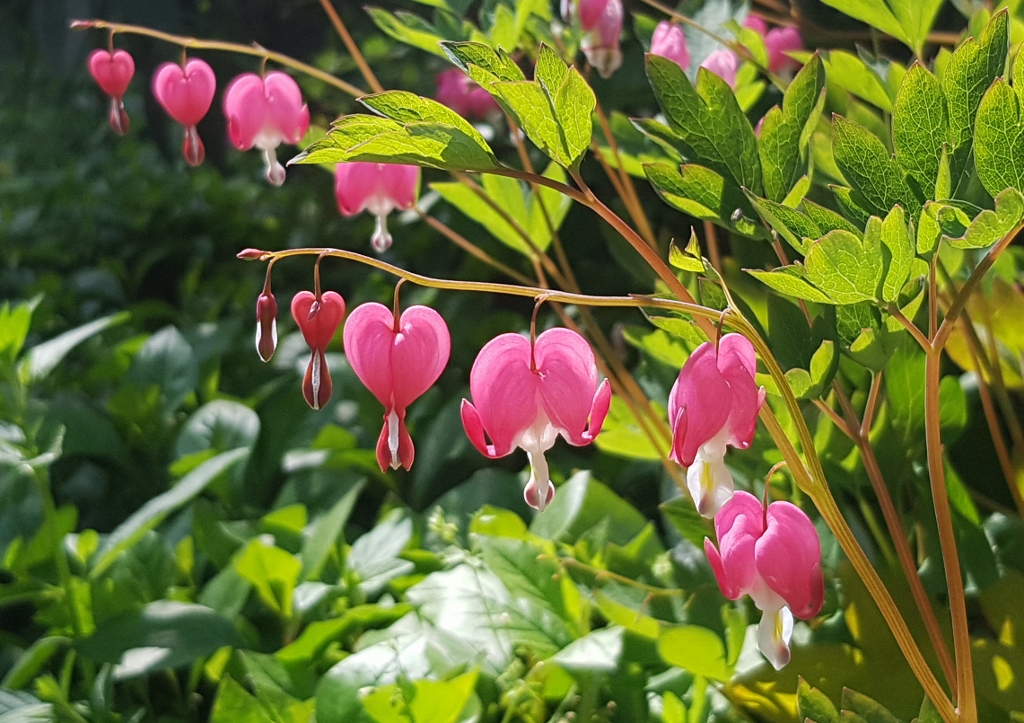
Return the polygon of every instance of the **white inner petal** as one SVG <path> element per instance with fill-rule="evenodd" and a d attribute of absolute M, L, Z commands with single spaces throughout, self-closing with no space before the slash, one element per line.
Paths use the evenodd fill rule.
<path fill-rule="evenodd" d="M 387 420 L 388 430 L 388 444 L 391 460 L 390 465 L 392 469 L 398 469 L 401 465 L 399 458 L 399 434 L 400 426 L 399 418 L 396 411 L 392 410 L 388 416 Z"/>

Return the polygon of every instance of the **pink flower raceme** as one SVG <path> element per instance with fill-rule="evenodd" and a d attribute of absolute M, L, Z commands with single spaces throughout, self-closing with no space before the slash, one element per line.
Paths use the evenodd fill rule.
<path fill-rule="evenodd" d="M 158 68 L 153 80 L 153 92 L 160 104 L 171 117 L 186 128 L 183 146 L 183 155 L 189 165 L 198 166 L 203 162 L 205 155 L 204 146 L 198 134 L 196 126 L 208 112 L 212 102 L 216 86 L 216 80 L 212 69 L 205 61 L 193 57 L 182 66 L 172 63 L 165 63 Z"/>
<path fill-rule="evenodd" d="M 595 67 L 603 78 L 609 78 L 621 64 L 620 36 L 622 31 L 624 10 L 622 0 L 562 0 L 562 16 L 568 23 L 574 14 L 578 14 L 581 30 L 585 33 L 580 45 L 589 63 Z"/>
<path fill-rule="evenodd" d="M 419 181 L 419 168 L 416 166 L 367 162 L 346 162 L 335 165 L 335 191 L 339 209 L 343 216 L 351 216 L 367 210 L 376 217 L 376 228 L 370 242 L 377 252 L 383 252 L 392 245 L 392 237 L 388 231 L 386 221 L 388 214 L 394 210 L 411 208 L 416 203 Z"/>
<path fill-rule="evenodd" d="M 463 399 L 461 414 L 464 427 L 470 440 L 480 452 L 490 458 L 504 457 L 517 447 L 527 452 L 533 470 L 523 495 L 530 506 L 543 510 L 554 494 L 544 453 L 553 446 L 559 434 L 573 446 L 588 445 L 599 433 L 610 405 L 611 393 L 607 379 L 599 384 L 594 355 L 586 341 L 576 332 L 560 327 L 541 333 L 533 346 L 527 338 L 510 333 L 500 335 L 486 344 L 479 354 L 471 370 L 470 387 L 475 405 Z M 485 434 L 493 441 L 487 445 Z"/>
<path fill-rule="evenodd" d="M 437 87 L 436 100 L 467 119 L 474 120 L 486 120 L 491 116 L 500 113 L 500 108 L 490 93 L 475 82 L 465 73 L 458 68 L 452 68 L 437 75 L 436 80 Z"/>
<path fill-rule="evenodd" d="M 774 73 L 796 71 L 799 67 L 799 63 L 788 56 L 786 53 L 803 49 L 802 39 L 797 29 L 792 27 L 782 27 L 769 30 L 762 19 L 750 14 L 745 21 L 744 26 L 753 30 L 763 37 L 769 60 L 769 70 Z"/>
<path fill-rule="evenodd" d="M 319 410 L 329 401 L 333 388 L 331 377 L 324 355 L 329 344 L 345 316 L 345 303 L 340 295 L 332 291 L 327 291 L 318 297 L 308 291 L 301 291 L 292 299 L 291 312 L 311 351 L 311 356 L 302 383 L 302 390 L 305 399 L 312 409 Z"/>
<path fill-rule="evenodd" d="M 449 360 L 450 336 L 445 322 L 437 312 L 426 306 L 413 306 L 400 313 L 397 320 L 391 310 L 378 303 L 365 303 L 353 310 L 346 322 L 343 337 L 346 355 L 354 372 L 385 408 L 384 423 L 376 448 L 378 463 L 382 472 L 388 467 L 411 469 L 414 457 L 414 447 L 405 422 L 407 407 L 437 380 Z"/>
<path fill-rule="evenodd" d="M 714 51 L 701 63 L 701 67 L 703 67 L 722 78 L 731 87 L 735 88 L 737 76 L 738 60 L 737 56 L 731 51 L 727 49 L 719 49 Z"/>
<path fill-rule="evenodd" d="M 88 58 L 88 65 L 90 73 L 103 92 L 110 96 L 109 123 L 112 129 L 121 136 L 127 133 L 130 127 L 130 121 L 123 103 L 123 97 L 134 74 L 135 66 L 132 56 L 125 50 L 110 51 L 98 49 L 91 52 Z"/>
<path fill-rule="evenodd" d="M 285 179 L 285 168 L 277 161 L 275 150 L 282 143 L 294 144 L 299 142 L 308 130 L 309 122 L 309 108 L 303 103 L 298 85 L 289 75 L 278 71 L 271 71 L 262 78 L 252 73 L 241 74 L 232 81 L 224 95 L 224 109 L 231 141 L 239 150 L 245 151 L 255 146 L 264 152 L 267 179 L 274 185 L 282 185 Z"/>
<path fill-rule="evenodd" d="M 705 551 L 723 594 L 732 601 L 748 593 L 763 614 L 757 632 L 758 648 L 778 671 L 790 661 L 789 643 L 793 628 L 793 616 L 803 619 L 814 618 L 822 609 L 824 594 L 820 542 L 813 524 L 802 510 L 789 502 L 775 501 L 765 510 L 759 500 L 748 492 L 738 490 L 714 519 L 719 548 L 705 538 Z"/>
<path fill-rule="evenodd" d="M 689 67 L 690 57 L 683 29 L 677 25 L 664 21 L 658 24 L 653 34 L 650 51 L 653 54 L 665 57 L 676 62 L 684 71 Z"/>
<path fill-rule="evenodd" d="M 717 345 L 707 342 L 699 346 L 687 360 L 670 392 L 668 403 L 668 413 L 673 435 L 670 459 L 687 467 L 687 485 L 699 513 L 705 517 L 713 517 L 734 492 L 732 476 L 724 462 L 727 445 L 743 449 L 749 446 L 753 438 L 757 416 L 765 397 L 764 388 L 755 384 L 756 357 L 753 347 L 745 337 L 734 333 L 724 335 Z"/>

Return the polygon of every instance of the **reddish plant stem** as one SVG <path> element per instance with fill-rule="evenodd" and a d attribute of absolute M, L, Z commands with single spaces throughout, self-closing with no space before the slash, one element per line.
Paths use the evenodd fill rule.
<path fill-rule="evenodd" d="M 362 76 L 373 92 L 378 93 L 384 90 L 368 64 L 360 49 L 351 36 L 340 16 L 332 5 L 331 0 L 320 0 L 321 5 L 360 71 Z"/>

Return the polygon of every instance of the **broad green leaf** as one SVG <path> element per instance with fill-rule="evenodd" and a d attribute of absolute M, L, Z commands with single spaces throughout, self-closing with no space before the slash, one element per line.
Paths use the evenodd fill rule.
<path fill-rule="evenodd" d="M 177 410 L 195 389 L 199 379 L 199 365 L 192 348 L 178 329 L 172 326 L 168 326 L 153 334 L 146 342 L 135 357 L 125 380 L 140 387 L 157 390 L 163 409 L 169 413 Z"/>
<path fill-rule="evenodd" d="M 672 132 L 678 136 L 677 144 L 687 160 L 706 166 L 728 179 L 738 187 L 744 187 L 760 195 L 762 186 L 761 167 L 756 138 L 749 122 L 737 103 L 730 87 L 718 76 L 702 67 L 698 72 L 696 88 L 676 63 L 660 56 L 647 54 L 647 73 L 658 102 L 665 114 Z"/>
<path fill-rule="evenodd" d="M 23 302 L 12 306 L 10 301 L 5 301 L 0 307 L 0 358 L 12 362 L 17 358 L 21 351 L 28 334 L 31 324 L 32 313 L 37 303 L 29 302 Z"/>
<path fill-rule="evenodd" d="M 624 629 L 616 624 L 592 632 L 574 641 L 553 656 L 550 660 L 559 665 L 570 673 L 588 675 L 597 673 L 614 674 L 619 667 L 624 654 Z"/>
<path fill-rule="evenodd" d="M 856 714 L 862 718 L 868 723 L 901 723 L 903 722 L 884 707 L 869 697 L 848 688 L 843 689 L 841 705 L 844 711 L 848 711 Z"/>
<path fill-rule="evenodd" d="M 799 678 L 797 694 L 799 717 L 812 723 L 840 723 L 840 716 L 833 703 L 819 689 L 811 687 L 802 677 Z"/>
<path fill-rule="evenodd" d="M 1024 92 L 1024 61 L 1015 65 L 1013 89 L 1003 79 L 997 79 L 985 94 L 978 109 L 975 134 L 975 160 L 979 179 L 987 191 L 994 197 L 1007 188 L 1024 189 L 1024 131 L 1020 111 L 1020 94 Z"/>
<path fill-rule="evenodd" d="M 390 580 L 413 571 L 413 564 L 399 557 L 412 538 L 412 521 L 397 509 L 383 517 L 374 528 L 357 539 L 350 550 L 347 562 L 348 567 L 357 574 L 360 581 L 360 589 L 369 597 L 375 596 L 381 592 Z"/>
<path fill-rule="evenodd" d="M 833 184 L 828 187 L 832 190 L 838 206 L 847 219 L 859 226 L 865 225 L 871 214 L 864 206 L 865 201 L 859 193 L 848 187 Z"/>
<path fill-rule="evenodd" d="M 31 645 L 18 655 L 17 659 L 5 674 L 0 685 L 0 691 L 19 690 L 29 685 L 56 654 L 70 647 L 73 643 L 72 639 L 63 636 L 47 635 L 37 639 Z M 4 711 L 3 706 L 0 702 L 0 712 Z"/>
<path fill-rule="evenodd" d="M 970 223 L 963 235 L 958 237 L 945 236 L 951 246 L 958 248 L 980 249 L 991 246 L 1016 228 L 1024 217 L 1024 196 L 1015 188 L 1007 188 L 995 196 L 995 210 L 982 210 Z"/>
<path fill-rule="evenodd" d="M 215 400 L 204 405 L 191 415 L 179 434 L 175 446 L 175 455 L 179 458 L 189 455 L 210 450 L 223 452 L 241 448 L 252 449 L 260 432 L 260 419 L 257 413 L 243 404 L 227 400 Z"/>
<path fill-rule="evenodd" d="M 890 7 L 890 3 L 902 2 L 902 0 L 856 0 L 822 0 L 825 4 L 833 7 L 845 14 L 855 18 L 899 40 L 914 50 L 913 42 L 905 29 Z"/>
<path fill-rule="evenodd" d="M 810 241 L 819 238 L 822 234 L 822 229 L 806 214 L 794 208 L 766 199 L 759 198 L 748 193 L 747 197 L 763 220 L 801 254 L 806 254 L 807 246 Z"/>
<path fill-rule="evenodd" d="M 786 296 L 816 302 L 830 304 L 835 303 L 830 297 L 814 286 L 806 278 L 805 273 L 800 266 L 783 266 L 770 271 L 745 269 L 747 272 L 771 288 Z"/>
<path fill-rule="evenodd" d="M 562 542 L 573 543 L 582 535 L 600 525 L 608 525 L 607 541 L 625 547 L 638 536 L 648 524 L 646 518 L 635 508 L 605 485 L 591 478 L 589 472 L 578 472 L 559 488 L 555 498 L 546 509 L 535 517 L 530 527 L 532 533 L 541 537 Z"/>
<path fill-rule="evenodd" d="M 660 509 L 665 517 L 679 533 L 682 537 L 690 542 L 699 549 L 703 547 L 704 539 L 710 536 L 712 529 L 708 520 L 702 517 L 697 511 L 691 499 L 684 494 L 660 505 Z"/>
<path fill-rule="evenodd" d="M 534 78 L 542 85 L 549 95 L 553 97 L 568 76 L 569 68 L 549 46 L 542 44 L 538 53 L 535 69 Z"/>
<path fill-rule="evenodd" d="M 937 14 L 943 3 L 943 0 L 887 0 L 897 20 L 909 39 L 909 45 L 919 57 L 922 56 L 924 46 Z"/>
<path fill-rule="evenodd" d="M 77 643 L 77 649 L 85 657 L 95 662 L 115 664 L 114 679 L 135 678 L 155 671 L 187 666 L 225 646 L 232 646 L 241 643 L 231 621 L 205 606 L 165 600 L 149 603 L 144 609 L 111 620 L 99 626 L 93 635 Z"/>
<path fill-rule="evenodd" d="M 29 350 L 20 364 L 22 376 L 29 381 L 37 381 L 48 375 L 63 359 L 67 354 L 79 344 L 105 329 L 125 322 L 130 317 L 127 311 L 94 320 L 35 346 Z M 14 318 L 6 319 L 0 314 L 0 328 L 7 324 L 12 324 L 11 331 L 18 335 L 21 324 Z M 4 342 L 0 340 L 0 348 Z M 15 312 L 21 307 L 15 307 Z M 13 318 L 15 313 L 10 313 Z"/>
<path fill-rule="evenodd" d="M 807 278 L 836 304 L 849 304 L 875 299 L 882 280 L 883 264 L 880 248 L 880 239 L 866 236 L 863 240 L 846 231 L 838 230 L 828 233 L 810 246 L 805 262 Z"/>
<path fill-rule="evenodd" d="M 870 103 L 883 111 L 892 111 L 892 101 L 885 85 L 878 73 L 857 55 L 844 50 L 830 50 L 822 54 L 827 72 L 829 87 L 840 88 Z"/>
<path fill-rule="evenodd" d="M 913 195 L 900 168 L 877 137 L 861 126 L 836 115 L 833 121 L 833 150 L 836 164 L 864 204 L 865 210 L 880 216 L 886 215 L 893 206 L 899 204 L 914 211 L 921 206 Z"/>
<path fill-rule="evenodd" d="M 478 672 L 474 670 L 450 680 L 421 680 L 410 683 L 394 684 L 377 688 L 363 697 L 363 704 L 368 714 L 379 723 L 467 723 L 478 720 L 480 712 L 480 703 L 474 693 Z M 467 715 L 471 708 L 477 712 Z"/>
<path fill-rule="evenodd" d="M 670 242 L 669 253 L 669 262 L 672 266 L 681 270 L 697 273 L 703 273 L 705 269 L 704 263 L 700 253 L 700 248 L 696 238 L 695 231 L 691 228 L 691 237 L 685 251 L 681 250 L 674 242 Z"/>
<path fill-rule="evenodd" d="M 259 701 L 229 675 L 225 675 L 221 680 L 217 690 L 217 696 L 210 717 L 210 723 L 275 723 L 274 719 L 264 710 Z"/>
<path fill-rule="evenodd" d="M 562 135 L 552 102 L 542 86 L 536 81 L 495 82 L 490 86 L 499 102 L 512 117 L 529 138 L 541 151 L 564 167 L 570 167 L 573 160 Z"/>
<path fill-rule="evenodd" d="M 445 39 L 431 29 L 430 30 L 407 23 L 394 14 L 381 8 L 369 7 L 367 11 L 373 21 L 381 31 L 398 41 L 436 55 L 446 57 L 439 43 Z"/>
<path fill-rule="evenodd" d="M 907 73 L 900 86 L 892 116 L 892 135 L 896 159 L 900 165 L 917 184 L 920 191 L 927 197 L 936 188 L 944 145 L 949 137 L 949 127 L 945 99 L 938 79 L 922 65 L 915 63 Z"/>
<path fill-rule="evenodd" d="M 596 446 L 604 452 L 623 457 L 656 461 L 664 456 L 663 451 L 654 445 L 639 425 L 626 403 L 618 396 L 613 396 L 610 409 L 601 433 L 595 440 Z"/>
<path fill-rule="evenodd" d="M 362 104 L 386 117 L 404 124 L 424 122 L 452 126 L 476 142 L 481 148 L 490 150 L 485 139 L 474 126 L 446 106 L 436 101 L 406 91 L 394 90 L 363 96 L 359 100 Z"/>
<path fill-rule="evenodd" d="M 950 163 L 953 191 L 957 190 L 965 176 L 970 175 L 969 161 L 973 148 L 975 120 L 982 98 L 997 76 L 1003 75 L 1008 49 L 1008 14 L 1004 11 L 995 14 L 978 40 L 970 38 L 960 45 L 949 60 L 942 77 L 942 89 L 946 99 L 950 131 Z"/>
<path fill-rule="evenodd" d="M 537 252 L 524 240 L 524 234 L 528 234 L 535 247 L 542 252 L 547 249 L 552 239 L 550 231 L 534 196 L 530 197 L 529 208 L 520 182 L 514 179 L 489 174 L 484 176 L 483 185 L 485 194 L 517 224 L 512 224 L 491 204 L 470 187 L 456 182 L 431 183 L 431 188 L 467 216 L 478 223 L 502 243 L 529 258 L 533 258 Z M 553 190 L 544 197 L 548 199 L 548 212 L 552 214 L 552 222 L 557 224 L 568 210 L 568 203 L 563 202 L 563 195 Z"/>
<path fill-rule="evenodd" d="M 882 288 L 882 299 L 887 302 L 894 302 L 898 300 L 901 289 L 908 278 L 915 255 L 913 242 L 910 236 L 910 229 L 902 207 L 896 206 L 892 210 L 880 224 L 879 233 L 882 244 L 888 249 L 889 257 L 888 266 Z"/>
<path fill-rule="evenodd" d="M 932 202 L 927 202 L 922 209 L 918 222 L 916 238 L 916 250 L 918 255 L 926 256 L 935 250 L 942 235 L 942 229 L 938 221 L 938 214 L 944 206 L 940 203 Z"/>
<path fill-rule="evenodd" d="M 450 60 L 466 72 L 470 72 L 471 66 L 475 66 L 486 71 L 498 80 L 505 81 L 518 81 L 525 80 L 525 76 L 517 64 L 502 50 L 496 51 L 485 44 L 474 42 L 451 42 L 447 41 L 440 44 L 443 50 Z"/>
<path fill-rule="evenodd" d="M 293 594 L 302 569 L 302 563 L 293 555 L 275 546 L 266 544 L 259 537 L 250 541 L 233 563 L 235 569 L 241 577 L 251 583 L 259 596 L 266 605 L 285 620 L 289 620 L 293 614 Z"/>
<path fill-rule="evenodd" d="M 726 681 L 731 677 L 732 669 L 728 662 L 725 646 L 721 638 L 711 630 L 694 625 L 669 626 L 665 625 L 662 629 L 657 642 L 658 653 L 667 664 L 678 666 L 695 675 L 702 675 L 713 680 Z"/>
<path fill-rule="evenodd" d="M 494 537 L 481 535 L 476 538 L 475 542 L 488 569 L 496 574 L 514 598 L 530 600 L 538 610 L 562 619 L 570 630 L 576 632 L 564 595 L 565 591 L 561 583 L 560 568 L 556 561 L 546 556 L 541 548 L 527 541 L 508 537 Z"/>
<path fill-rule="evenodd" d="M 757 237 L 762 235 L 761 228 L 743 213 L 749 206 L 744 196 L 738 192 L 732 184 L 728 184 L 717 172 L 699 165 L 687 164 L 678 167 L 663 163 L 644 163 L 644 172 L 654 188 L 667 203 L 675 208 L 700 219 L 711 220 L 744 236 Z M 738 209 L 741 213 L 735 214 Z"/>
<path fill-rule="evenodd" d="M 301 580 L 313 580 L 320 576 L 321 571 L 331 552 L 341 537 L 344 527 L 363 488 L 363 482 L 360 481 L 352 486 L 326 513 L 322 515 L 308 528 L 301 554 L 302 564 Z"/>
<path fill-rule="evenodd" d="M 592 116 L 596 106 L 596 95 L 575 67 L 569 69 L 564 80 L 553 97 L 557 119 L 568 151 L 571 166 L 576 167 L 590 146 L 592 138 Z"/>
<path fill-rule="evenodd" d="M 192 500 L 217 478 L 243 460 L 248 458 L 249 450 L 244 447 L 222 453 L 204 463 L 184 477 L 169 490 L 151 499 L 107 536 L 93 560 L 90 577 L 96 579 L 106 570 L 122 552 L 163 521 L 167 516 Z"/>
<path fill-rule="evenodd" d="M 758 142 L 758 150 L 763 173 L 764 193 L 769 200 L 782 201 L 793 187 L 794 183 L 806 172 L 807 147 L 810 137 L 810 130 L 816 122 L 824 99 L 823 90 L 825 79 L 824 67 L 819 56 L 814 55 L 792 81 L 786 90 L 782 106 L 772 108 L 764 118 Z"/>
<path fill-rule="evenodd" d="M 861 230 L 835 212 L 811 201 L 805 198 L 800 206 L 805 213 L 820 229 L 823 234 L 833 230 L 845 230 L 858 236 L 862 235 Z"/>
<path fill-rule="evenodd" d="M 519 39 L 519 29 L 516 22 L 516 18 L 509 6 L 502 4 L 498 4 L 494 8 L 492 25 L 486 30 L 494 47 L 516 49 Z"/>

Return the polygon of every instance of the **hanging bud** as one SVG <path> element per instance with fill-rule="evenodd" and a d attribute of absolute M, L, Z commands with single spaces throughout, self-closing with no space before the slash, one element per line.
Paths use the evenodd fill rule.
<path fill-rule="evenodd" d="M 277 328 L 276 324 L 278 309 L 274 295 L 267 290 L 258 297 L 256 314 L 257 322 L 255 342 L 258 353 L 263 362 L 268 362 L 274 354 L 277 344 Z"/>
<path fill-rule="evenodd" d="M 123 97 L 134 74 L 135 66 L 132 56 L 126 51 L 122 50 L 111 51 L 96 49 L 88 56 L 88 66 L 91 75 L 103 92 L 110 96 L 109 123 L 112 129 L 121 136 L 127 133 L 130 127 L 130 121 L 123 103 Z"/>
<path fill-rule="evenodd" d="M 236 254 L 236 257 L 242 260 L 261 260 L 267 252 L 260 249 L 250 248 L 246 248 Z"/>
<path fill-rule="evenodd" d="M 291 304 L 291 313 L 311 350 L 311 355 L 302 383 L 303 395 L 310 407 L 315 410 L 322 409 L 330 399 L 333 388 L 332 381 L 325 357 L 326 349 L 345 316 L 345 303 L 340 295 L 332 291 L 325 292 L 319 297 L 308 291 L 302 291 L 294 297 Z"/>

